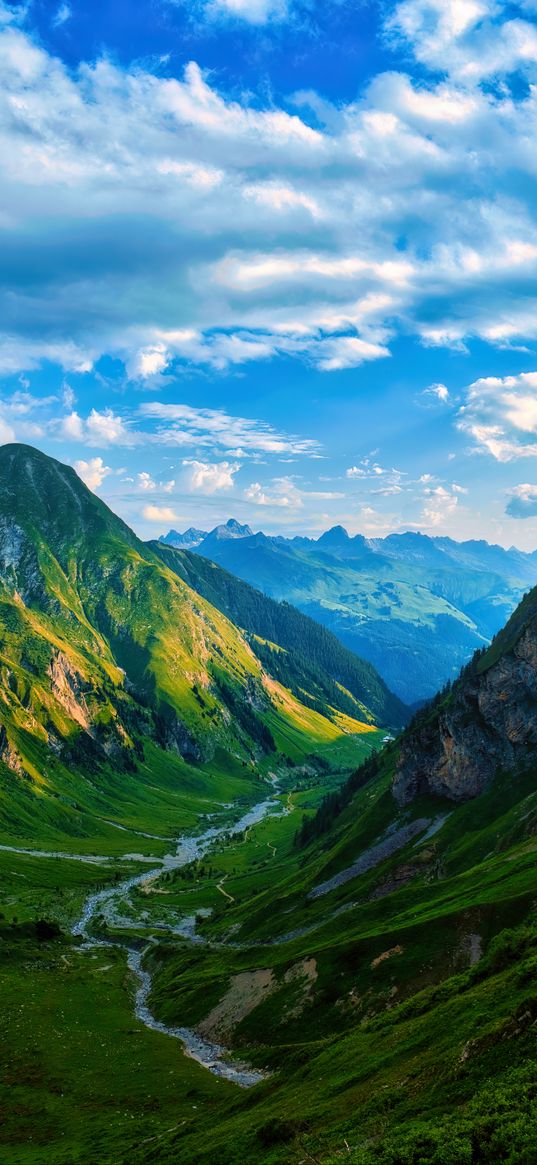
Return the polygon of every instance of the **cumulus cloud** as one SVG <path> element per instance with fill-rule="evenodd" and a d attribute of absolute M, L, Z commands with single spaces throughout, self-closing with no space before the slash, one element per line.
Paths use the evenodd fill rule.
<path fill-rule="evenodd" d="M 537 62 L 537 33 L 533 24 L 517 17 L 509 19 L 509 5 L 497 0 L 425 0 L 402 0 L 387 21 L 388 32 L 405 37 L 418 60 L 433 69 L 448 73 L 467 83 L 498 74 L 506 74 Z"/>
<path fill-rule="evenodd" d="M 156 490 L 156 483 L 147 471 L 140 471 L 136 477 L 136 484 L 139 489 L 145 492 L 150 492 Z"/>
<path fill-rule="evenodd" d="M 506 506 L 506 512 L 510 517 L 522 519 L 529 518 L 537 516 L 537 485 L 526 483 L 514 487 L 511 497 Z"/>
<path fill-rule="evenodd" d="M 87 461 L 85 460 L 78 460 L 74 462 L 74 467 L 78 475 L 92 491 L 100 487 L 106 477 L 113 472 L 111 468 L 105 465 L 101 457 L 95 457 Z"/>
<path fill-rule="evenodd" d="M 394 467 L 388 468 L 381 465 L 371 457 L 366 457 L 359 464 L 347 468 L 345 475 L 348 479 L 359 482 L 373 494 L 386 497 L 403 493 L 403 483 L 406 473 Z"/>
<path fill-rule="evenodd" d="M 60 418 L 56 425 L 59 436 L 65 439 L 79 441 L 88 445 L 99 446 L 131 446 L 137 444 L 140 439 L 140 435 L 130 429 L 120 415 L 116 414 L 109 407 L 101 411 L 94 408 L 85 419 L 74 410 Z"/>
<path fill-rule="evenodd" d="M 425 488 L 424 493 L 426 500 L 422 515 L 423 523 L 427 526 L 437 527 L 445 524 L 447 520 L 453 516 L 458 506 L 460 490 L 438 485 Z"/>
<path fill-rule="evenodd" d="M 394 71 L 380 74 L 354 100 L 332 107 L 314 95 L 279 101 L 229 97 L 192 61 L 180 78 L 158 76 L 138 66 L 129 71 L 105 58 L 70 69 L 54 58 L 0 0 L 0 168 L 2 175 L 2 259 L 10 275 L 0 282 L 0 373 L 15 373 L 51 361 L 68 371 L 88 371 L 104 353 L 121 359 L 132 377 L 150 386 L 182 362 L 219 370 L 281 355 L 307 361 L 328 374 L 387 356 L 393 336 L 412 333 L 428 345 L 460 345 L 473 335 L 500 346 L 537 336 L 537 222 L 530 194 L 536 171 L 537 85 L 506 88 L 500 83 L 514 71 L 533 81 L 537 75 L 537 32 L 534 25 L 493 0 L 403 0 L 390 12 L 388 35 L 403 40 L 419 63 L 417 77 Z M 220 10 L 257 23 L 292 14 L 294 6 L 270 0 L 218 0 Z M 47 240 L 36 250 L 33 223 L 47 220 Z"/>
<path fill-rule="evenodd" d="M 339 337 L 332 340 L 324 340 L 317 349 L 317 362 L 321 370 L 332 371 L 357 367 L 366 361 L 374 360 L 389 356 L 390 352 L 385 346 L 371 343 L 355 337 Z"/>
<path fill-rule="evenodd" d="M 467 388 L 466 401 L 459 413 L 457 424 L 460 430 L 469 435 L 478 451 L 487 453 L 500 462 L 507 462 L 521 457 L 536 456 L 537 449 L 537 372 L 526 372 L 515 376 L 479 378 Z"/>
<path fill-rule="evenodd" d="M 209 494 L 213 494 L 219 491 L 233 489 L 235 476 L 239 471 L 241 467 L 239 463 L 232 463 L 225 461 L 218 463 L 207 463 L 196 460 L 186 460 L 182 463 L 187 469 L 187 475 L 188 487 L 193 491 Z"/>

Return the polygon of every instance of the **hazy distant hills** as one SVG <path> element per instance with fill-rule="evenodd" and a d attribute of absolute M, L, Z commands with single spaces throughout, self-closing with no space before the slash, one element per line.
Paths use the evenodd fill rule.
<path fill-rule="evenodd" d="M 537 556 L 479 541 L 462 542 L 410 532 L 373 540 L 350 535 L 338 525 L 316 539 L 271 537 L 231 520 L 209 532 L 191 529 L 184 534 L 171 531 L 163 541 L 176 548 L 193 550 L 219 564 L 275 599 L 288 601 L 333 631 L 343 644 L 375 665 L 390 689 L 407 702 L 428 698 L 455 675 L 477 647 L 485 646 L 509 616 L 527 589 L 537 583 Z"/>

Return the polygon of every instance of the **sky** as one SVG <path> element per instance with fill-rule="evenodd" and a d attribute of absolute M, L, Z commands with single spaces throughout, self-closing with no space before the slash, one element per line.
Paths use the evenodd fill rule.
<path fill-rule="evenodd" d="M 73 466 L 84 481 L 145 538 L 193 525 L 206 530 L 232 516 L 268 533 L 316 535 L 336 523 L 373 538 L 405 529 L 537 549 L 537 0 L 399 0 L 81 0 L 0 2 L 0 442 L 24 441 Z"/>

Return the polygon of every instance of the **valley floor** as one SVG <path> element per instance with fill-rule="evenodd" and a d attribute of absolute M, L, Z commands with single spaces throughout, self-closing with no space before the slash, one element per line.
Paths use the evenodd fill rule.
<path fill-rule="evenodd" d="M 533 775 L 496 786 L 480 803 L 479 821 L 471 804 L 454 809 L 423 799 L 395 821 L 388 774 L 362 790 L 329 839 L 298 849 L 294 838 L 303 814 L 311 814 L 346 770 L 316 776 L 298 767 L 278 776 L 266 772 L 255 785 L 227 785 L 226 801 L 209 803 L 203 780 L 198 791 L 198 822 L 173 793 L 154 790 L 156 811 L 98 826 L 102 837 L 73 838 L 52 858 L 0 849 L 3 888 L 0 925 L 2 1084 L 0 1139 L 5 1165 L 177 1165 L 332 1164 L 344 1160 L 356 1165 L 531 1165 L 537 1158 L 535 1060 L 537 929 L 534 924 L 535 800 Z M 206 1067 L 184 1054 L 181 1040 L 163 1033 L 166 1027 L 194 1030 L 200 1038 L 232 1050 Z M 137 953 L 152 983 L 147 1006 L 161 1028 L 153 1031 L 134 1011 L 139 975 L 129 968 L 124 946 Z M 202 836 L 214 830 L 210 847 L 194 845 L 168 860 L 174 835 Z M 217 1073 L 235 1058 L 257 1074 L 237 1084 Z M 268 806 L 233 833 L 250 802 Z M 358 854 L 370 856 L 351 876 L 342 877 Z M 38 849 L 27 837 L 16 849 Z"/>

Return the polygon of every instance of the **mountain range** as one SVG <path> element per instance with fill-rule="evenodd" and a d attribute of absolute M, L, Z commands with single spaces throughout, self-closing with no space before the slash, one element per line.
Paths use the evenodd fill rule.
<path fill-rule="evenodd" d="M 185 564 L 176 553 L 146 545 L 85 487 L 73 470 L 24 445 L 4 445 L 0 450 L 0 664 L 2 676 L 0 758 L 13 776 L 25 778 L 11 783 L 0 812 L 14 826 L 10 795 L 18 800 L 17 825 L 19 836 L 31 815 L 30 792 L 38 790 L 42 810 L 53 801 L 53 819 L 67 831 L 80 829 L 91 800 L 83 775 L 86 768 L 98 773 L 133 769 L 156 748 L 193 765 L 238 767 L 250 774 L 253 766 L 306 755 L 349 734 L 374 739 L 376 729 L 400 728 L 407 712 L 370 665 L 359 660 L 321 627 L 290 608 L 281 609 L 237 580 L 235 597 L 232 581 L 214 566 L 208 586 L 203 559 Z M 232 619 L 249 603 L 246 634 Z M 81 772 L 79 790 L 73 770 Z M 80 821 L 75 805 L 84 806 Z"/>
<path fill-rule="evenodd" d="M 307 615 L 262 593 L 197 551 L 141 541 L 66 466 L 25 445 L 5 445 L 0 450 L 0 956 L 2 1027 L 0 1138 L 5 1165 L 281 1165 L 532 1165 L 537 1158 L 535 850 L 537 831 L 537 587 L 529 591 L 504 625 L 429 702 L 410 715 L 373 668 Z M 496 548 L 454 549 L 406 541 L 408 556 L 456 555 L 503 561 Z M 212 542 L 246 547 L 257 539 L 231 525 Z"/>
<path fill-rule="evenodd" d="M 391 535 L 380 540 L 350 535 L 339 525 L 321 535 L 318 539 L 270 537 L 232 519 L 209 532 L 191 529 L 182 534 L 172 531 L 160 541 L 179 549 L 185 548 L 211 559 L 277 600 L 286 600 L 331 630 L 343 644 L 373 664 L 392 691 L 408 704 L 430 698 L 449 680 L 453 680 L 474 651 L 490 642 L 527 590 L 537 582 L 537 555 L 491 545 L 484 541 L 457 542 L 445 537 L 433 537 L 413 532 Z"/>

